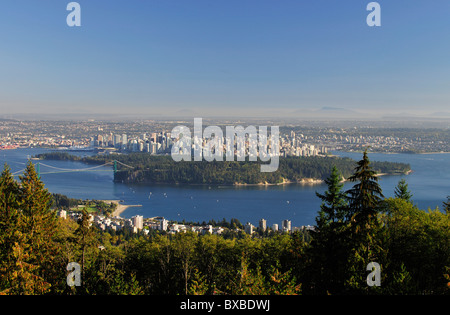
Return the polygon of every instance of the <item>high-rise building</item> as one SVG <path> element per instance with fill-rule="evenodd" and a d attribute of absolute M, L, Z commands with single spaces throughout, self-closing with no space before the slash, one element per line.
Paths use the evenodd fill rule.
<path fill-rule="evenodd" d="M 248 234 L 252 234 L 253 232 L 253 225 L 249 222 L 247 222 L 244 228 L 246 233 Z"/>
<path fill-rule="evenodd" d="M 272 225 L 272 230 L 276 232 L 277 230 L 278 232 L 278 223 L 277 225 L 276 223 Z"/>
<path fill-rule="evenodd" d="M 127 150 L 128 146 L 128 142 L 127 135 L 125 134 L 122 135 L 121 148 L 123 150 Z"/>
<path fill-rule="evenodd" d="M 291 230 L 291 221 L 289 220 L 283 220 L 282 223 L 282 228 L 283 232 L 290 232 Z"/>
<path fill-rule="evenodd" d="M 267 221 L 264 219 L 260 219 L 259 224 L 259 228 L 263 231 L 265 231 L 267 227 Z"/>
<path fill-rule="evenodd" d="M 99 135 L 97 136 L 98 146 L 104 146 L 104 140 L 102 135 Z"/>
<path fill-rule="evenodd" d="M 119 148 L 120 148 L 121 142 L 121 136 L 117 134 L 115 136 L 114 134 L 113 143 L 114 147 Z"/>
<path fill-rule="evenodd" d="M 157 152 L 157 143 L 155 142 L 151 142 L 151 148 L 150 153 L 152 154 L 156 154 Z"/>
<path fill-rule="evenodd" d="M 143 228 L 143 216 L 139 215 L 135 215 L 137 216 L 133 216 L 132 219 L 133 226 L 140 230 L 144 229 Z"/>
<path fill-rule="evenodd" d="M 167 220 L 163 218 L 160 223 L 160 230 L 165 231 L 167 230 L 168 226 L 168 220 Z"/>

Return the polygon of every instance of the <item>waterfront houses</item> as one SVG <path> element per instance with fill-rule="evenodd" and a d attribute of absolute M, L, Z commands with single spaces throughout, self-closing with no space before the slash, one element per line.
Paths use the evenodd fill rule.
<path fill-rule="evenodd" d="M 210 224 L 203 225 L 187 224 L 181 224 L 177 222 L 171 222 L 163 217 L 143 218 L 143 216 L 136 215 L 128 219 L 118 216 L 112 217 L 96 214 L 90 214 L 89 217 L 90 224 L 95 226 L 103 231 L 114 231 L 118 232 L 122 230 L 127 229 L 134 233 L 142 233 L 146 235 L 152 230 L 163 232 L 171 234 L 182 233 L 189 231 L 202 235 L 209 234 L 221 235 L 228 229 L 221 226 L 214 226 Z M 296 231 L 309 230 L 313 230 L 314 226 L 291 227 L 290 220 L 285 220 L 281 223 L 282 228 L 278 229 L 279 224 L 273 224 L 271 228 L 261 229 L 261 224 L 257 228 L 248 221 L 242 230 L 237 227 L 236 232 L 241 231 L 247 234 L 252 235 L 258 230 L 262 232 L 269 230 L 281 233 L 291 233 Z M 63 210 L 59 210 L 56 215 L 63 219 L 71 219 L 76 221 L 80 218 L 81 212 L 73 210 L 69 211 Z M 261 218 L 260 223 L 267 221 Z"/>

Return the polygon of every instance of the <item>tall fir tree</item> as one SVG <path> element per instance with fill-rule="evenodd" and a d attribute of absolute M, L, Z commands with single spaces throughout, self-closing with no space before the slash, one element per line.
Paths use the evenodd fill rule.
<path fill-rule="evenodd" d="M 347 190 L 349 205 L 348 210 L 348 218 L 355 222 L 358 225 L 363 225 L 377 214 L 381 209 L 381 202 L 384 198 L 381 187 L 378 183 L 378 178 L 376 173 L 371 167 L 366 148 L 363 155 L 363 159 L 357 162 L 354 174 L 347 179 L 352 182 L 357 182 L 351 189 Z"/>
<path fill-rule="evenodd" d="M 322 227 L 328 226 L 334 223 L 344 222 L 347 204 L 345 192 L 342 191 L 343 185 L 342 181 L 342 176 L 336 167 L 337 166 L 333 166 L 331 174 L 325 181 L 325 183 L 327 186 L 327 190 L 322 194 L 316 192 L 316 196 L 322 200 L 322 203 L 320 207 L 319 216 L 316 220 L 317 226 L 320 229 Z"/>
<path fill-rule="evenodd" d="M 14 243 L 14 233 L 17 229 L 19 214 L 19 200 L 17 199 L 19 188 L 11 173 L 9 166 L 5 164 L 3 171 L 0 178 L 0 256 L 1 258 L 0 263 L 5 261 L 6 255 L 10 254 Z"/>
<path fill-rule="evenodd" d="M 316 192 L 316 194 L 322 201 L 316 221 L 315 230 L 311 232 L 312 236 L 311 245 L 309 249 L 311 256 L 311 261 L 308 268 L 308 276 L 309 286 L 312 290 L 314 294 L 325 294 L 329 293 L 333 294 L 342 290 L 344 284 L 341 280 L 341 276 L 345 267 L 342 263 L 346 261 L 344 238 L 346 223 L 346 219 L 345 215 L 347 207 L 346 195 L 342 190 L 343 186 L 341 173 L 334 166 L 330 175 L 325 181 L 327 185 L 327 190 L 322 194 Z"/>
<path fill-rule="evenodd" d="M 408 185 L 405 179 L 401 179 L 395 188 L 394 194 L 395 192 L 395 197 L 403 199 L 409 202 L 411 202 L 412 197 L 412 193 L 409 191 L 408 186 Z"/>
<path fill-rule="evenodd" d="M 379 287 L 369 287 L 366 282 L 366 276 L 365 272 L 367 265 L 371 262 L 376 262 L 381 264 L 385 261 L 386 253 L 382 248 L 383 240 L 382 236 L 384 231 L 378 216 L 382 209 L 382 202 L 384 197 L 375 172 L 371 167 L 366 148 L 364 152 L 362 160 L 358 161 L 353 175 L 349 177 L 349 181 L 357 183 L 352 188 L 347 191 L 349 204 L 348 209 L 348 217 L 350 221 L 350 227 L 348 231 L 348 240 L 349 252 L 347 264 L 346 287 L 346 292 L 352 293 L 365 294 L 377 291 Z"/>
<path fill-rule="evenodd" d="M 54 260 L 58 253 L 58 247 L 55 241 L 55 236 L 57 232 L 57 220 L 56 213 L 50 209 L 51 195 L 45 187 L 43 182 L 40 179 L 33 164 L 29 161 L 23 174 L 20 178 L 19 196 L 21 201 L 20 231 L 25 239 L 25 248 L 27 252 L 27 262 L 32 265 L 38 266 L 35 271 L 36 275 L 51 282 L 52 282 L 57 275 L 53 266 Z"/>
<path fill-rule="evenodd" d="M 49 208 L 50 196 L 37 176 L 33 164 L 29 162 L 25 170 L 24 175 L 20 177 L 20 183 L 15 181 L 7 165 L 4 170 L 0 179 L 0 220 L 1 230 L 0 235 L 1 257 L 1 268 L 0 266 L 2 292 L 9 294 L 43 294 L 49 292 L 50 283 L 55 280 L 52 265 L 52 261 L 56 254 L 55 245 L 52 237 L 56 230 L 56 217 Z"/>
<path fill-rule="evenodd" d="M 12 287 L 12 275 L 15 263 L 14 249 L 15 245 L 19 240 L 19 236 L 16 232 L 18 228 L 19 212 L 19 201 L 17 198 L 19 187 L 17 183 L 14 179 L 9 167 L 6 163 L 0 178 L 0 292 L 9 292 Z"/>

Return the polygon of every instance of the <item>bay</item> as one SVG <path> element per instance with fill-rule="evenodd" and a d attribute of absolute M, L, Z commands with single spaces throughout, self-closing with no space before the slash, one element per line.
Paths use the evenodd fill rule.
<path fill-rule="evenodd" d="M 137 215 L 148 217 L 162 216 L 170 220 L 198 222 L 236 218 L 243 223 L 249 222 L 257 226 L 261 218 L 267 219 L 268 227 L 275 223 L 281 225 L 282 220 L 292 220 L 292 226 L 314 225 L 316 216 L 320 206 L 320 200 L 314 193 L 326 191 L 326 185 L 305 185 L 295 184 L 275 186 L 248 186 L 132 185 L 113 182 L 112 166 L 93 167 L 80 162 L 66 161 L 39 161 L 41 177 L 46 187 L 50 192 L 63 194 L 72 198 L 106 200 L 122 200 L 125 205 L 142 205 L 142 207 L 130 207 L 120 216 L 127 218 Z M 400 179 L 405 178 L 413 195 L 413 201 L 421 209 L 441 207 L 450 191 L 450 154 L 381 154 L 373 153 L 368 155 L 370 160 L 402 162 L 410 163 L 413 171 L 410 175 L 398 176 L 380 176 L 380 183 L 385 197 L 393 197 L 394 189 Z M 8 163 L 14 173 L 20 175 L 28 159 L 34 155 L 55 150 L 47 149 L 17 149 L 0 151 L 0 163 Z M 336 155 L 350 157 L 356 160 L 361 159 L 362 153 L 332 152 Z M 79 155 L 90 155 L 85 152 L 70 152 Z M 344 189 L 350 188 L 352 183 L 345 182 Z M 65 169 L 73 170 L 65 173 Z"/>

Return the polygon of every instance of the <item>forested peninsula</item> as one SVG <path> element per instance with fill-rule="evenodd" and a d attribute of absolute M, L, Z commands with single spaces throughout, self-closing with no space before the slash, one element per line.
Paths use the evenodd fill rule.
<path fill-rule="evenodd" d="M 132 183 L 163 184 L 246 185 L 269 185 L 293 183 L 303 183 L 308 184 L 321 182 L 329 176 L 334 165 L 340 170 L 344 180 L 352 174 L 356 165 L 356 160 L 332 156 L 314 157 L 290 157 L 280 158 L 278 170 L 271 173 L 263 173 L 259 170 L 262 162 L 215 161 L 211 162 L 205 161 L 184 161 L 176 162 L 169 156 L 158 156 L 141 153 L 99 155 L 83 157 L 71 155 L 66 152 L 51 152 L 35 156 L 40 159 L 51 160 L 65 160 L 78 161 L 89 164 L 102 164 L 116 160 L 131 167 L 126 167 L 118 163 L 114 178 L 116 182 Z M 370 166 L 380 175 L 398 175 L 405 174 L 411 171 L 410 164 L 401 163 L 372 161 Z"/>

